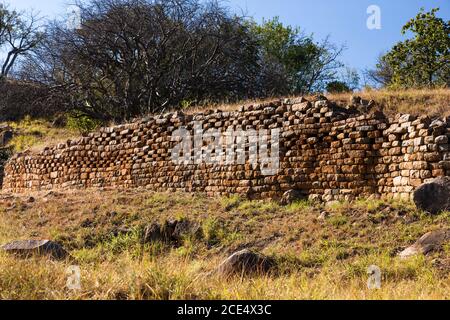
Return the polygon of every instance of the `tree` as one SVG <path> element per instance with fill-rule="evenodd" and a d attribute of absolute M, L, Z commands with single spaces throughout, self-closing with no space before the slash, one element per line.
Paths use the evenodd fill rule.
<path fill-rule="evenodd" d="M 36 48 L 43 39 L 43 34 L 39 31 L 41 27 L 39 23 L 40 19 L 35 15 L 31 14 L 27 19 L 23 17 L 23 15 L 13 10 L 9 10 L 5 5 L 0 3 L 0 51 L 5 52 L 5 57 L 3 61 L 0 61 L 0 81 L 4 80 L 10 74 L 12 69 L 17 62 L 19 58 L 27 54 Z"/>
<path fill-rule="evenodd" d="M 192 0 L 94 0 L 86 4 L 79 4 L 82 21 L 80 29 L 68 30 L 64 24 L 54 22 L 48 30 L 48 37 L 40 50 L 24 64 L 32 68 L 21 74 L 25 77 L 42 81 L 59 88 L 71 97 L 72 107 L 77 113 L 105 121 L 129 119 L 147 113 L 162 112 L 168 108 L 179 105 L 184 101 L 195 101 L 244 98 L 256 95 L 253 80 L 258 74 L 257 45 L 240 18 L 231 14 L 214 1 L 208 2 Z"/>
<path fill-rule="evenodd" d="M 350 92 L 352 91 L 346 83 L 342 81 L 333 81 L 329 83 L 328 83 L 326 88 L 327 92 L 332 93 L 339 93 Z"/>
<path fill-rule="evenodd" d="M 251 29 L 258 41 L 260 46 L 260 63 L 263 67 L 263 76 L 261 81 L 265 83 L 267 93 L 277 95 L 307 93 L 317 90 L 323 89 L 326 82 L 334 79 L 341 64 L 338 59 L 342 52 L 343 48 L 336 47 L 330 43 L 328 38 L 321 43 L 314 43 L 312 36 L 304 36 L 298 27 L 285 26 L 280 22 L 278 16 L 270 20 L 263 20 L 262 24 L 251 22 Z"/>
<path fill-rule="evenodd" d="M 304 76 L 304 86 L 305 90 L 304 93 L 319 92 L 323 91 L 327 83 L 336 79 L 338 75 L 339 69 L 343 68 L 343 63 L 338 60 L 345 48 L 344 46 L 337 46 L 329 41 L 329 37 L 328 37 L 320 43 L 316 43 L 316 48 L 311 58 L 311 63 L 305 66 L 305 70 L 301 71 Z"/>
<path fill-rule="evenodd" d="M 413 37 L 402 42 L 397 43 L 381 60 L 380 69 L 392 68 L 392 78 L 390 81 L 390 86 L 411 87 L 430 87 L 450 84 L 450 21 L 446 21 L 435 16 L 440 9 L 436 8 L 427 13 L 422 9 L 418 15 L 407 23 L 402 29 L 402 34 L 409 32 L 413 32 Z"/>
<path fill-rule="evenodd" d="M 346 91 L 353 91 L 357 90 L 360 86 L 360 81 L 361 79 L 359 74 L 357 70 L 353 68 L 347 67 L 345 67 L 342 72 L 341 77 L 340 75 L 341 81 L 338 81 L 344 84 L 349 90 Z"/>
<path fill-rule="evenodd" d="M 315 43 L 311 36 L 303 36 L 297 28 L 285 26 L 277 19 L 265 21 L 260 25 L 243 17 L 232 14 L 216 0 L 91 0 L 79 4 L 82 24 L 75 29 L 68 29 L 65 23 L 56 21 L 48 25 L 45 39 L 22 63 L 18 74 L 20 78 L 49 85 L 54 93 L 68 97 L 64 110 L 72 110 L 73 115 L 105 121 L 122 121 L 150 113 L 161 113 L 171 108 L 179 108 L 194 103 L 206 103 L 291 94 L 306 93 L 324 88 L 327 82 L 335 79 L 340 62 L 338 58 L 343 49 L 334 46 L 326 39 L 321 43 Z"/>
<path fill-rule="evenodd" d="M 369 83 L 379 87 L 379 86 L 386 87 L 392 83 L 394 70 L 390 63 L 385 59 L 383 54 L 378 56 L 376 65 L 375 69 L 365 69 L 364 74 Z"/>

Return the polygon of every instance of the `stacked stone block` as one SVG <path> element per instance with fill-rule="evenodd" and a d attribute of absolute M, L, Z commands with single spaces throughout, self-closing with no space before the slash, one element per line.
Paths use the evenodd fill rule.
<path fill-rule="evenodd" d="M 450 174 L 449 122 L 445 119 L 416 118 L 410 115 L 400 115 L 389 119 L 376 110 L 362 114 L 352 107 L 342 108 L 320 97 L 317 101 L 310 102 L 302 98 L 242 107 L 239 111 L 223 112 L 219 110 L 190 115 L 178 112 L 142 119 L 133 123 L 105 128 L 74 141 L 69 141 L 36 154 L 25 153 L 15 155 L 6 165 L 3 189 L 14 192 L 60 188 L 126 188 L 143 187 L 157 191 L 205 192 L 209 195 L 222 195 L 241 194 L 251 198 L 279 198 L 285 191 L 293 189 L 301 191 L 310 198 L 324 201 L 347 200 L 374 195 L 405 198 L 409 198 L 415 187 L 433 178 Z M 262 174 L 261 168 L 248 161 L 244 164 L 211 164 L 193 162 L 188 164 L 176 163 L 171 159 L 171 152 L 177 143 L 171 136 L 176 130 L 185 127 L 193 137 L 196 123 L 202 123 L 201 132 L 211 128 L 241 130 L 280 129 L 280 167 L 277 174 L 269 176 Z M 247 140 L 242 151 L 248 155 L 251 146 Z"/>
<path fill-rule="evenodd" d="M 427 117 L 423 117 L 417 118 L 410 115 L 398 115 L 393 119 L 391 119 L 389 127 L 383 133 L 387 140 L 383 144 L 381 155 L 380 163 L 385 166 L 384 171 L 379 173 L 379 192 L 390 196 L 404 198 L 409 198 L 414 189 L 424 183 L 441 176 L 447 176 L 450 174 L 449 149 L 448 139 L 450 135 L 450 131 L 447 123 L 441 119 L 437 119 L 433 121 Z"/>

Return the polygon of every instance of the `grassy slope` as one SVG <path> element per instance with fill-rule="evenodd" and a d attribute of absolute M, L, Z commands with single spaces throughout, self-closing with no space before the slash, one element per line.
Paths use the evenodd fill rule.
<path fill-rule="evenodd" d="M 361 97 L 366 100 L 375 100 L 379 105 L 383 107 L 384 112 L 388 115 L 394 115 L 398 113 L 408 113 L 416 115 L 428 115 L 434 117 L 450 116 L 450 89 L 411 89 L 407 90 L 369 90 L 354 93 L 330 94 L 324 95 L 329 99 L 345 106 L 349 103 L 353 95 Z M 265 100 L 252 100 L 231 104 L 218 104 L 216 108 L 226 111 L 236 110 L 241 106 L 256 103 L 270 101 L 274 99 L 267 99 Z M 189 111 L 190 113 L 202 111 L 209 107 L 192 107 Z M 306 99 L 312 99 L 313 97 L 307 95 Z"/>
<path fill-rule="evenodd" d="M 428 217 L 418 212 L 408 203 L 373 201 L 359 201 L 352 204 L 337 204 L 327 207 L 300 202 L 287 207 L 281 207 L 270 201 L 251 202 L 238 198 L 206 198 L 200 195 L 154 193 L 145 190 L 123 191 L 89 191 L 32 194 L 36 200 L 30 203 L 26 197 L 3 195 L 0 201 L 0 243 L 16 239 L 49 238 L 62 242 L 74 258 L 66 261 L 56 262 L 41 258 L 24 260 L 0 253 L 0 298 L 23 299 L 223 299 L 450 299 L 450 246 L 446 245 L 443 250 L 425 257 L 421 256 L 404 261 L 397 259 L 396 254 L 426 232 L 450 225 L 450 212 L 436 217 Z M 278 259 L 278 271 L 272 275 L 226 279 L 210 273 L 229 253 L 244 247 L 254 248 Z M 195 220 L 203 226 L 203 239 L 186 238 L 179 246 L 156 243 L 141 247 L 139 237 L 142 227 L 155 221 L 161 222 L 173 218 Z M 80 265 L 82 272 L 82 291 L 66 290 L 66 268 L 71 265 Z M 367 290 L 367 267 L 376 264 L 383 272 L 382 290 Z M 330 214 L 324 221 L 317 218 L 324 209 Z"/>
<path fill-rule="evenodd" d="M 55 128 L 47 120 L 33 120 L 28 118 L 19 122 L 14 122 L 8 123 L 13 129 L 15 134 L 9 145 L 13 147 L 16 152 L 21 152 L 26 150 L 37 151 L 46 146 L 53 145 L 60 143 L 65 142 L 69 139 L 79 138 L 80 134 L 74 130 L 66 128 Z"/>
<path fill-rule="evenodd" d="M 380 105 L 384 107 L 384 112 L 389 115 L 393 115 L 397 113 L 408 113 L 416 115 L 425 115 L 442 117 L 445 116 L 450 116 L 450 89 L 436 89 L 432 90 L 428 89 L 412 89 L 408 90 L 379 90 L 365 91 L 355 94 L 367 100 L 374 100 Z M 329 95 L 329 99 L 347 104 L 352 94 L 335 94 Z"/>
<path fill-rule="evenodd" d="M 365 201 L 326 208 L 331 215 L 324 221 L 317 219 L 323 208 L 301 203 L 284 208 L 270 202 L 250 202 L 239 199 L 207 199 L 200 195 L 179 195 L 157 194 L 139 190 L 123 192 L 104 191 L 72 192 L 51 196 L 35 195 L 36 202 L 27 202 L 27 196 L 10 198 L 0 193 L 0 244 L 14 239 L 47 238 L 61 241 L 76 259 L 62 262 L 50 262 L 43 258 L 22 260 L 0 253 L 0 298 L 149 298 L 153 299 L 178 298 L 271 298 L 278 299 L 327 298 L 450 298 L 450 247 L 428 257 L 420 257 L 401 262 L 394 256 L 398 251 L 412 243 L 425 232 L 450 225 L 449 213 L 434 218 L 426 217 L 415 211 L 411 204 L 391 203 L 385 210 L 386 204 L 376 201 Z M 450 90 L 411 90 L 402 92 L 372 91 L 359 94 L 365 99 L 374 99 L 382 104 L 389 113 L 403 112 L 434 115 L 450 115 Z M 278 259 L 280 271 L 277 275 L 226 281 L 217 276 L 206 276 L 227 254 L 244 247 L 255 248 Z M 139 230 L 145 225 L 156 220 L 163 221 L 170 218 L 185 218 L 198 221 L 203 225 L 205 240 L 186 239 L 179 248 L 157 243 L 147 246 L 143 253 L 139 241 Z M 11 143 L 17 152 L 29 148 L 33 150 L 76 137 L 77 133 L 70 130 L 53 128 L 46 121 L 26 120 L 12 125 L 19 133 Z M 82 292 L 73 292 L 65 289 L 67 265 L 80 264 L 82 272 Z M 367 291 L 367 267 L 372 264 L 381 266 L 384 276 L 382 291 Z M 345 104 L 351 94 L 328 96 Z M 132 233 L 113 236 L 121 227 L 132 228 Z M 241 104 L 217 106 L 224 110 L 235 110 Z"/>

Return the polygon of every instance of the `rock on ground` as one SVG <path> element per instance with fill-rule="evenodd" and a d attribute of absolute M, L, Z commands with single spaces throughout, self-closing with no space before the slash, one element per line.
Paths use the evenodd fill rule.
<path fill-rule="evenodd" d="M 193 237 L 199 240 L 202 236 L 202 228 L 198 223 L 187 220 L 178 221 L 176 220 L 168 220 L 162 225 L 157 223 L 153 223 L 149 225 L 144 229 L 143 236 L 141 242 L 144 244 L 155 242 L 157 241 L 169 243 L 174 243 L 179 242 L 186 237 Z"/>
<path fill-rule="evenodd" d="M 143 236 L 141 240 L 143 244 L 151 243 L 159 241 L 161 242 L 165 242 L 166 240 L 159 224 L 155 223 L 153 223 L 145 227 Z"/>
<path fill-rule="evenodd" d="M 434 215 L 444 211 L 450 210 L 450 177 L 441 177 L 432 181 L 432 182 L 421 185 L 414 193 L 414 201 L 417 207 L 418 208 L 427 212 Z"/>
<path fill-rule="evenodd" d="M 304 193 L 298 190 L 288 190 L 290 191 L 285 192 L 282 197 L 280 201 L 280 204 L 283 205 L 288 205 L 294 202 L 299 200 L 306 199 L 307 197 Z"/>
<path fill-rule="evenodd" d="M 224 276 L 239 275 L 251 275 L 257 273 L 267 273 L 273 268 L 275 264 L 273 259 L 267 257 L 259 253 L 246 249 L 235 253 L 234 253 L 220 264 L 217 270 L 219 274 Z"/>
<path fill-rule="evenodd" d="M 402 251 L 399 255 L 401 258 L 405 258 L 416 255 L 421 254 L 426 254 L 433 251 L 437 250 L 446 242 L 450 240 L 450 228 L 445 230 L 440 230 L 428 233 L 421 237 L 416 243 Z"/>
<path fill-rule="evenodd" d="M 56 259 L 64 259 L 67 255 L 67 253 L 60 244 L 49 240 L 19 240 L 1 246 L 2 250 L 8 253 L 14 254 L 22 257 L 27 258 L 34 255 L 41 256 L 50 256 Z"/>
<path fill-rule="evenodd" d="M 180 241 L 184 239 L 186 237 L 191 237 L 197 239 L 201 239 L 202 235 L 202 229 L 200 224 L 188 220 L 185 220 L 177 222 L 174 230 L 172 234 L 172 238 L 176 241 Z"/>

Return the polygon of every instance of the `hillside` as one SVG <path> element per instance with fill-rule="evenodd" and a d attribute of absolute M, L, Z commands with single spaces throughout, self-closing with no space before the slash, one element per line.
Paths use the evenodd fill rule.
<path fill-rule="evenodd" d="M 208 198 L 198 194 L 155 193 L 141 189 L 132 191 L 91 190 L 85 191 L 35 193 L 22 196 L 2 194 L 0 204 L 0 243 L 18 239 L 37 239 L 50 238 L 63 244 L 72 257 L 62 261 L 50 261 L 44 258 L 23 259 L 0 253 L 0 298 L 5 299 L 450 299 L 450 248 L 447 244 L 443 249 L 428 255 L 401 260 L 396 255 L 426 232 L 450 226 L 450 213 L 429 217 L 419 212 L 409 203 L 372 200 L 362 200 L 352 203 L 337 203 L 327 206 L 300 201 L 285 208 L 271 201 L 249 201 L 239 198 Z M 233 252 L 243 248 L 255 249 L 275 259 L 276 267 L 270 274 L 226 278 L 213 272 L 220 262 Z M 187 233 L 176 242 L 152 242 L 142 245 L 143 229 L 155 222 L 163 223 L 173 219 L 199 226 L 200 232 Z M 65 287 L 67 279 L 66 269 L 72 265 L 78 265 L 81 270 L 81 290 L 71 291 Z M 380 290 L 369 290 L 367 268 L 371 265 L 378 265 L 382 271 L 382 285 Z"/>
<path fill-rule="evenodd" d="M 375 90 L 363 91 L 357 95 L 366 100 L 373 100 L 383 107 L 383 111 L 388 115 L 393 115 L 397 113 L 408 113 L 419 116 L 423 115 L 427 115 L 431 117 L 443 117 L 450 116 L 450 89 L 436 89 L 432 90 L 428 89 L 411 89 L 407 90 Z M 350 96 L 349 94 L 334 94 L 329 95 L 329 99 L 343 103 L 348 103 Z"/>
<path fill-rule="evenodd" d="M 404 0 L 347 6 L 331 1 L 292 1 L 278 2 L 250 1 L 230 0 L 82 0 L 72 3 L 52 0 L 37 13 L 32 0 L 0 1 L 0 239 L 0 301 L 57 300 L 146 300 L 146 311 L 184 318 L 270 317 L 293 311 L 301 315 L 311 301 L 418 300 L 450 300 L 450 1 L 420 3 Z M 127 316 L 136 309 L 118 308 Z M 400 306 L 401 313 L 412 308 Z M 108 302 L 108 310 L 117 313 Z"/>
<path fill-rule="evenodd" d="M 397 255 L 427 232 L 450 228 L 450 211 L 432 217 L 416 209 L 413 203 L 406 201 L 363 199 L 351 202 L 332 202 L 328 204 L 301 201 L 285 206 L 270 200 L 252 201 L 238 196 L 209 198 L 199 193 L 156 193 L 144 188 L 131 190 L 102 188 L 85 190 L 28 192 L 21 195 L 0 191 L 0 245 L 14 240 L 49 239 L 61 244 L 70 255 L 64 260 L 53 260 L 46 257 L 20 258 L 0 251 L 0 299 L 450 299 L 450 247 L 448 243 L 434 252 L 402 260 Z M 363 99 L 377 101 L 389 115 L 399 112 L 437 116 L 450 116 L 450 90 L 397 92 L 377 91 L 359 93 Z M 8 145 L 18 152 L 28 149 L 34 151 L 78 137 L 80 133 L 68 128 L 56 128 L 46 120 L 26 119 L 18 123 L 9 123 L 16 133 Z M 259 251 L 275 262 L 269 273 L 235 275 L 230 278 L 215 272 L 220 263 L 231 254 L 245 248 Z M 175 237 L 150 238 L 147 233 L 154 225 L 171 226 L 174 221 L 185 228 Z M 69 290 L 66 286 L 69 266 L 79 266 L 81 271 L 81 290 Z M 378 266 L 382 273 L 381 290 L 368 290 L 368 268 L 373 265 Z M 348 95 L 329 95 L 332 100 L 345 106 L 352 97 Z M 233 105 L 223 105 L 214 107 L 225 110 L 236 110 L 241 106 L 256 103 L 248 101 Z M 186 110 L 193 113 L 204 109 L 199 107 Z"/>
<path fill-rule="evenodd" d="M 450 89 L 442 88 L 444 89 L 419 89 L 397 90 L 364 90 L 360 92 L 353 93 L 325 94 L 328 99 L 334 101 L 343 106 L 345 106 L 349 104 L 353 96 L 358 96 L 367 101 L 374 100 L 378 105 L 382 107 L 386 115 L 394 115 L 398 113 L 407 113 L 415 115 L 427 115 L 431 117 L 435 117 L 450 116 Z M 237 110 L 241 105 L 246 104 L 246 105 L 269 100 L 253 100 L 242 102 L 229 104 L 225 103 L 219 104 L 215 107 L 225 111 Z M 198 107 L 190 107 L 189 112 L 196 112 L 205 110 L 205 107 L 200 106 Z M 307 100 L 313 98 L 312 96 L 306 96 Z"/>

